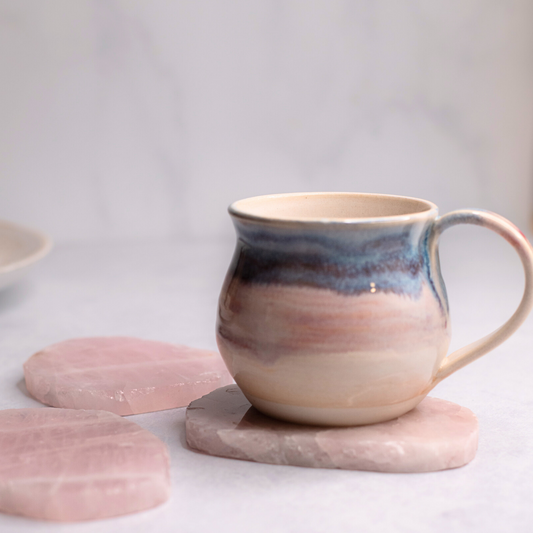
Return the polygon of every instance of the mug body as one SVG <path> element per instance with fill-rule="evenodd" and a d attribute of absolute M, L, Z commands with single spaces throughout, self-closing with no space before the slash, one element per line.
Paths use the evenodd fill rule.
<path fill-rule="evenodd" d="M 234 379 L 250 402 L 265 414 L 292 422 L 321 425 L 354 425 L 374 423 L 394 418 L 412 409 L 424 398 L 448 349 L 450 334 L 448 307 L 438 264 L 430 264 L 427 242 L 438 209 L 432 203 L 403 197 L 350 193 L 311 193 L 264 196 L 242 200 L 229 207 L 237 235 L 236 250 L 220 295 L 217 323 L 217 340 L 220 351 Z"/>

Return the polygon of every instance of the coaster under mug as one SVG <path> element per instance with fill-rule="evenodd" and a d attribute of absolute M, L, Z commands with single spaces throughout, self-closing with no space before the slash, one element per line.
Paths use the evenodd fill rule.
<path fill-rule="evenodd" d="M 384 472 L 407 473 L 436 471 L 464 466 L 475 457 L 478 441 L 478 422 L 476 416 L 468 409 L 451 402 L 429 397 L 425 398 L 415 409 L 394 420 L 367 426 L 335 428 L 294 424 L 267 417 L 251 406 L 236 385 L 220 388 L 191 403 L 186 412 L 186 426 L 187 442 L 190 447 L 211 455 L 271 464 Z"/>

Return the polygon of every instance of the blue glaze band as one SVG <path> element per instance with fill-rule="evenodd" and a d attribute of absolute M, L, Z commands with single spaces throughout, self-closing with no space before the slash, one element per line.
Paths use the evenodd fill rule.
<path fill-rule="evenodd" d="M 431 286 L 427 245 L 427 236 L 431 223 L 409 223 L 391 226 L 372 225 L 364 229 L 351 230 L 345 227 L 341 232 L 338 227 L 289 228 L 268 227 L 233 219 L 239 239 L 232 267 L 233 275 L 245 283 L 274 284 L 305 286 L 329 289 L 345 294 L 358 294 L 372 290 L 395 293 L 416 298 L 420 295 L 424 281 Z"/>

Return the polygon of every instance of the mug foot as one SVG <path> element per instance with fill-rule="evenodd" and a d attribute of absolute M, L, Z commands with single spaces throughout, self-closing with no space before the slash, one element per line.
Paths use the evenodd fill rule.
<path fill-rule="evenodd" d="M 406 413 L 414 408 L 425 398 L 426 394 L 421 395 L 399 403 L 389 405 L 370 407 L 327 408 L 287 405 L 262 399 L 245 393 L 246 397 L 254 407 L 264 414 L 268 416 L 289 422 L 308 425 L 329 426 L 337 427 L 342 426 L 355 426 L 379 423 L 396 418 Z"/>

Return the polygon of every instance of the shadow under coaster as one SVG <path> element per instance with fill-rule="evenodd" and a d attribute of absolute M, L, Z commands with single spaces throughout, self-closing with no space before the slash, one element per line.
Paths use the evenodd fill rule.
<path fill-rule="evenodd" d="M 335 428 L 299 425 L 281 421 L 263 415 L 252 406 L 235 384 L 220 388 L 201 398 L 192 402 L 187 409 L 186 420 L 187 443 L 190 447 L 211 455 L 281 465 L 387 472 L 429 472 L 459 467 L 468 463 L 475 457 L 478 441 L 478 422 L 476 416 L 468 409 L 451 402 L 431 397 L 425 398 L 416 408 L 394 420 L 365 426 Z"/>

